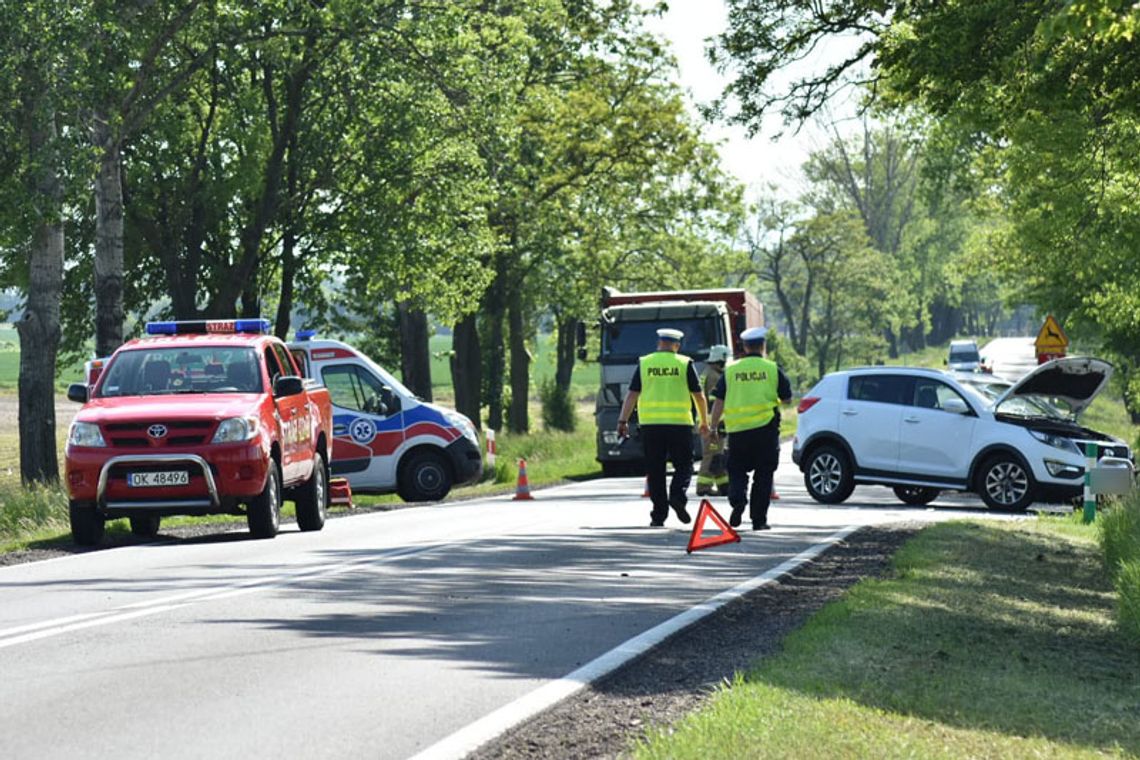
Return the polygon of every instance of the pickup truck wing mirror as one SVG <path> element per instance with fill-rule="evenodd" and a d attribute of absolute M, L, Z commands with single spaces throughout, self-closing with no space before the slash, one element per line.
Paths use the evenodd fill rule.
<path fill-rule="evenodd" d="M 89 399 L 89 389 L 86 383 L 73 383 L 68 386 L 67 393 L 67 398 L 71 401 L 79 403 L 86 403 Z"/>
<path fill-rule="evenodd" d="M 294 375 L 279 376 L 274 383 L 273 390 L 273 394 L 275 398 L 287 397 L 297 395 L 302 393 L 304 389 L 304 382 L 302 378 Z"/>

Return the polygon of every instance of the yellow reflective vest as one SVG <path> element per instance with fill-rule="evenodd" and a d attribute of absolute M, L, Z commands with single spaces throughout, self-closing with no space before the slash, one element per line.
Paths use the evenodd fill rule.
<path fill-rule="evenodd" d="M 726 430 L 730 433 L 743 431 L 761 427 L 771 422 L 779 405 L 778 392 L 778 366 L 773 362 L 760 356 L 750 355 L 728 364 L 725 371 L 726 389 L 723 414 Z"/>
<path fill-rule="evenodd" d="M 659 351 L 640 358 L 641 391 L 637 403 L 640 425 L 693 425 L 692 402 L 688 382 L 689 358 L 669 351 Z"/>

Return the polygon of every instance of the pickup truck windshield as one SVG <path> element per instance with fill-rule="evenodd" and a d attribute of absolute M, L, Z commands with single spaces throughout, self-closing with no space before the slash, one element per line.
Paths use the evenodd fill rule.
<path fill-rule="evenodd" d="M 603 362 L 635 362 L 640 356 L 653 352 L 657 344 L 657 329 L 667 327 L 681 330 L 684 334 L 680 353 L 696 360 L 706 360 L 709 348 L 713 345 L 727 342 L 720 329 L 722 322 L 719 318 L 710 317 L 695 319 L 672 319 L 660 321 L 616 321 L 603 326 L 602 357 Z"/>
<path fill-rule="evenodd" d="M 255 350 L 243 347 L 201 347 L 139 348 L 120 352 L 107 370 L 99 387 L 98 397 L 144 396 L 190 393 L 263 393 L 262 375 Z"/>

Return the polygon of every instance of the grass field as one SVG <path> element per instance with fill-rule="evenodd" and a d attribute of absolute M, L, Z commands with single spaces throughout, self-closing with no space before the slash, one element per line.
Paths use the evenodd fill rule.
<path fill-rule="evenodd" d="M 708 706 L 670 730 L 657 732 L 635 752 L 637 758 L 765 757 L 906 758 L 1140 757 L 1140 650 L 1121 635 L 1114 618 L 1114 595 L 1096 546 L 1094 529 L 1059 518 L 1020 523 L 957 522 L 928 527 L 896 556 L 894 579 L 861 582 L 841 601 L 828 606 L 784 642 L 784 650 L 718 692 Z"/>

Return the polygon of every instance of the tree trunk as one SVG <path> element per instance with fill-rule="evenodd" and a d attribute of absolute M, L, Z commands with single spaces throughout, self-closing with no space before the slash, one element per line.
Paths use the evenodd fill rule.
<path fill-rule="evenodd" d="M 293 308 L 296 268 L 296 215 L 294 207 L 297 191 L 299 158 L 297 154 L 297 140 L 294 134 L 289 144 L 287 173 L 286 178 L 286 203 L 284 209 L 283 231 L 281 251 L 281 285 L 274 332 L 282 340 L 286 340 L 291 321 L 291 313 Z"/>
<path fill-rule="evenodd" d="M 505 365 L 504 348 L 504 324 L 503 289 L 500 276 L 488 291 L 486 309 L 489 327 L 487 354 L 487 387 L 488 425 L 492 430 L 501 430 L 503 426 L 503 381 Z"/>
<path fill-rule="evenodd" d="M 240 315 L 245 318 L 261 317 L 259 285 L 259 272 L 261 264 L 260 256 L 254 262 L 252 269 L 241 292 L 240 305 Z"/>
<path fill-rule="evenodd" d="M 29 135 L 29 153 L 33 163 L 42 166 L 34 180 L 33 192 L 37 197 L 43 214 L 35 229 L 29 259 L 29 285 L 25 312 L 15 326 L 20 340 L 20 360 L 18 380 L 18 414 L 21 478 L 24 483 L 58 481 L 58 462 L 54 397 L 54 385 L 57 355 L 60 338 L 60 304 L 63 281 L 64 237 L 60 180 L 52 160 L 46 160 L 47 147 L 54 139 L 55 128 L 52 118 L 48 117 L 47 123 L 33 126 Z"/>
<path fill-rule="evenodd" d="M 405 385 L 423 400 L 432 401 L 432 386 L 430 368 L 430 359 L 429 332 L 427 316 L 423 311 L 414 307 L 411 302 L 405 300 L 397 303 L 397 319 L 400 343 L 402 378 Z"/>
<path fill-rule="evenodd" d="M 94 251 L 95 327 L 95 350 L 97 356 L 108 356 L 123 343 L 124 293 L 123 215 L 122 164 L 120 146 L 113 136 L 105 115 L 97 114 L 92 129 L 93 144 L 100 153 L 100 161 L 95 183 L 96 226 Z"/>
<path fill-rule="evenodd" d="M 569 391 L 572 378 L 572 372 L 575 365 L 577 346 L 577 335 L 578 319 L 566 317 L 558 320 L 557 327 L 556 371 L 555 380 L 557 387 L 564 391 Z"/>
<path fill-rule="evenodd" d="M 480 349 L 476 315 L 472 314 L 465 317 L 455 325 L 453 331 L 452 378 L 455 395 L 455 409 L 470 419 L 477 428 L 481 428 L 481 413 L 482 359 Z"/>
<path fill-rule="evenodd" d="M 512 433 L 527 433 L 529 429 L 529 369 L 531 357 L 526 345 L 526 341 L 521 294 L 516 291 L 509 298 L 510 360 L 510 372 L 511 400 L 509 412 L 509 428 Z"/>
<path fill-rule="evenodd" d="M 294 283 L 296 271 L 295 245 L 297 241 L 290 225 L 284 232 L 282 240 L 281 263 L 281 284 L 274 331 L 275 335 L 282 340 L 286 340 L 291 323 L 291 316 L 294 300 Z"/>

